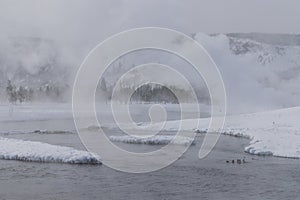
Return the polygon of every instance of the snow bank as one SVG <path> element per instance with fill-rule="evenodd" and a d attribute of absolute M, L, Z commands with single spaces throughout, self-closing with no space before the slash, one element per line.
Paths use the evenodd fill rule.
<path fill-rule="evenodd" d="M 98 156 L 94 154 L 89 152 L 76 150 L 72 148 L 54 145 L 52 145 L 45 143 L 19 140 L 15 139 L 11 139 L 0 137 L 0 159 L 13 160 L 27 161 L 36 162 L 55 162 L 59 163 L 82 164 L 101 164 L 101 160 Z"/>
<path fill-rule="evenodd" d="M 127 136 L 111 136 L 109 137 L 111 141 L 118 142 L 128 143 L 133 144 L 140 144 L 159 145 L 173 144 L 182 145 L 187 145 L 194 144 L 194 140 L 192 138 L 179 136 L 175 139 L 174 140 L 174 136 L 166 135 L 158 135 L 150 137 L 145 138 L 144 136 L 143 138 L 136 136 L 131 136 L 125 135 Z"/>
<path fill-rule="evenodd" d="M 291 158 L 300 158 L 300 125 L 299 121 L 300 117 L 300 107 L 291 108 L 278 110 L 259 113 L 247 114 L 234 115 L 226 117 L 225 125 L 221 134 L 239 137 L 245 137 L 251 140 L 249 146 L 245 147 L 245 151 L 251 154 L 267 156 L 271 156 Z M 192 127 L 195 123 L 194 119 L 185 120 L 186 124 L 182 129 L 184 131 L 194 131 L 197 133 L 205 133 L 210 122 L 210 118 L 200 119 L 199 127 Z M 168 121 L 163 128 L 165 131 L 177 129 L 179 121 Z"/>
<path fill-rule="evenodd" d="M 245 149 L 246 152 L 257 155 L 269 156 L 272 155 L 277 157 L 296 158 L 300 158 L 300 125 L 298 121 L 300 117 L 300 107 L 295 107 L 293 108 L 285 109 L 260 113 L 248 114 L 232 116 L 228 117 L 227 120 L 224 131 L 225 135 L 229 133 L 235 136 L 240 136 L 249 137 L 251 140 L 250 144 Z"/>

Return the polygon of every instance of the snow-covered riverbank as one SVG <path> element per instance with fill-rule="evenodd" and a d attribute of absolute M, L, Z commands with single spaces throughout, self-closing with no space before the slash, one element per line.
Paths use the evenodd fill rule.
<path fill-rule="evenodd" d="M 300 158 L 300 124 L 297 119 L 300 119 L 300 107 L 294 107 L 285 109 L 247 114 L 231 115 L 226 117 L 226 122 L 222 132 L 224 134 L 239 137 L 246 137 L 250 139 L 250 144 L 244 148 L 246 152 L 257 155 L 271 155 L 279 157 L 296 158 Z M 12 118 L 8 118 L 8 107 L 4 105 L 0 106 L 1 111 L 0 116 L 1 126 L 0 131 L 4 136 L 10 133 L 20 133 L 25 132 L 34 134 L 36 130 L 48 130 L 47 133 L 68 132 L 75 131 L 72 116 L 71 106 L 66 104 L 60 105 L 45 105 L 35 105 L 37 106 L 27 105 L 16 106 Z M 185 125 L 187 125 L 181 128 L 185 131 L 193 131 L 197 130 L 200 134 L 205 133 L 210 122 L 209 118 L 200 119 L 199 127 L 193 127 L 195 119 L 187 119 Z M 179 121 L 167 121 L 163 129 L 172 135 L 175 134 L 179 126 Z M 153 143 L 153 141 L 138 141 L 127 138 L 122 137 L 118 138 L 113 138 L 113 140 L 117 139 L 118 141 L 140 143 Z M 156 138 L 155 142 L 165 144 L 171 138 L 162 137 L 164 138 Z M 110 122 L 106 124 L 112 132 L 116 125 Z M 39 122 L 39 120 L 45 120 L 49 121 L 48 126 L 44 126 L 45 124 Z M 139 113 L 141 108 L 133 109 L 135 114 Z M 30 127 L 25 124 L 30 122 Z M 16 131 L 10 128 L 16 127 Z M 107 108 L 103 110 L 108 113 Z M 37 131 L 38 134 L 44 131 Z M 13 145 L 9 148 L 17 147 Z M 5 147 L 1 145 L 2 150 Z M 58 125 L 59 121 L 62 124 Z M 139 125 L 142 127 L 143 123 Z M 22 149 L 26 151 L 29 149 Z M 19 123 L 17 126 L 15 123 Z M 51 127 L 54 127 L 52 131 Z"/>
<path fill-rule="evenodd" d="M 192 138 L 187 137 L 179 136 L 174 141 L 174 137 L 169 135 L 159 135 L 142 138 L 137 136 L 136 137 L 132 136 L 124 135 L 126 136 L 111 136 L 108 138 L 112 141 L 116 142 L 120 142 L 132 144 L 140 144 L 159 145 L 165 145 L 171 143 L 171 144 L 182 145 L 188 145 L 195 144 Z"/>
<path fill-rule="evenodd" d="M 300 119 L 300 107 L 295 107 L 291 108 L 272 111 L 258 113 L 227 116 L 226 119 L 225 125 L 222 131 L 223 134 L 233 136 L 250 138 L 251 142 L 245 149 L 246 152 L 257 155 L 271 155 L 279 157 L 296 158 L 300 158 L 300 124 L 298 120 Z M 200 119 L 200 123 L 199 127 L 193 127 L 189 126 L 183 127 L 181 128 L 188 131 L 197 130 L 200 132 L 205 132 L 210 121 L 210 118 Z M 164 130 L 173 130 L 177 128 L 180 121 L 171 121 L 166 123 Z M 187 120 L 191 124 L 195 124 L 193 119 Z"/>
<path fill-rule="evenodd" d="M 100 157 L 92 153 L 85 151 L 80 151 L 69 147 L 65 147 L 61 146 L 38 142 L 29 141 L 25 141 L 17 139 L 11 139 L 0 137 L 0 159 L 13 160 L 27 161 L 32 162 L 54 162 L 59 163 L 82 164 L 101 164 Z"/>

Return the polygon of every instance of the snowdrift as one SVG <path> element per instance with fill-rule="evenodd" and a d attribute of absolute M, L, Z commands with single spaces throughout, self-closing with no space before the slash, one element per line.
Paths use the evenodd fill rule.
<path fill-rule="evenodd" d="M 81 164 L 101 164 L 100 157 L 94 154 L 89 152 L 76 150 L 72 148 L 54 145 L 38 142 L 18 140 L 19 139 L 11 139 L 0 137 L 0 159 L 13 160 L 27 161 L 32 162 L 53 162 L 58 163 Z"/>
<path fill-rule="evenodd" d="M 250 139 L 250 143 L 249 146 L 245 147 L 245 152 L 252 154 L 263 156 L 272 156 L 290 158 L 300 158 L 300 124 L 298 120 L 300 119 L 300 107 L 291 108 L 278 110 L 258 113 L 234 115 L 226 117 L 225 125 L 221 134 L 239 137 L 245 137 Z M 181 128 L 184 131 L 196 131 L 198 133 L 205 133 L 210 122 L 210 118 L 200 119 L 199 127 L 193 127 L 194 119 L 185 120 L 187 125 Z M 164 130 L 171 130 L 173 131 L 178 127 L 179 121 L 170 121 L 165 124 Z"/>
<path fill-rule="evenodd" d="M 130 136 L 127 135 L 123 136 L 111 136 L 108 138 L 112 141 L 116 142 L 120 142 L 134 144 L 140 144 L 159 145 L 166 145 L 170 143 L 171 144 L 182 145 L 186 145 L 195 144 L 192 138 L 179 136 L 175 139 L 174 140 L 174 136 L 166 135 L 158 135 L 150 137 L 145 138 L 144 136 L 143 138 L 136 136 Z"/>

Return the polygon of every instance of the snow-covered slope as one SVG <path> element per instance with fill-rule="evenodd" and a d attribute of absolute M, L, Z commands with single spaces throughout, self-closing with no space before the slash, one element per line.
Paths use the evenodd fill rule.
<path fill-rule="evenodd" d="M 246 34 L 244 37 L 237 37 L 237 35 L 222 35 L 222 34 L 211 36 L 199 33 L 193 37 L 206 48 L 216 63 L 220 70 L 225 83 L 228 100 L 229 112 L 248 112 L 259 111 L 265 109 L 270 109 L 295 106 L 299 105 L 300 93 L 300 46 L 296 46 L 286 45 L 282 44 L 290 44 L 279 41 L 277 45 L 274 40 L 271 44 L 263 43 L 264 40 L 258 35 L 259 42 L 255 41 L 255 34 L 251 35 L 251 39 L 248 39 Z M 267 43 L 269 41 L 265 39 Z"/>
<path fill-rule="evenodd" d="M 300 126 L 299 122 L 300 112 L 300 107 L 292 108 L 261 113 L 249 114 L 234 116 L 229 116 L 226 121 L 224 132 L 227 134 L 248 136 L 251 140 L 250 145 L 245 148 L 245 151 L 252 154 L 263 155 L 271 155 L 281 157 L 296 158 L 300 158 Z"/>
<path fill-rule="evenodd" d="M 246 152 L 257 155 L 271 155 L 279 157 L 296 158 L 300 158 L 300 125 L 299 121 L 300 117 L 300 107 L 295 107 L 293 108 L 284 109 L 260 113 L 246 114 L 227 116 L 225 126 L 221 132 L 227 135 L 250 138 L 251 142 L 245 149 Z M 193 127 L 192 124 L 195 124 L 194 119 L 187 120 L 187 126 L 181 128 L 182 130 L 191 131 L 199 130 L 197 132 L 205 133 L 210 122 L 210 118 L 206 118 L 202 120 L 201 118 L 199 127 Z M 165 124 L 164 130 L 173 130 L 178 129 L 179 121 L 170 121 Z"/>
<path fill-rule="evenodd" d="M 0 137 L 0 159 L 13 160 L 27 161 L 34 162 L 55 162 L 59 163 L 82 164 L 101 164 L 101 160 L 98 156 L 94 154 L 89 152 L 76 150 L 72 148 L 54 145 L 52 145 L 45 143 L 19 140 L 15 139 L 9 139 Z"/>

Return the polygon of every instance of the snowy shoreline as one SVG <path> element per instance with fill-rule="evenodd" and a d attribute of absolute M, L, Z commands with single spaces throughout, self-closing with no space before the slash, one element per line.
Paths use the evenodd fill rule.
<path fill-rule="evenodd" d="M 251 136 L 242 134 L 238 132 L 236 134 L 232 132 L 222 132 L 221 134 L 225 136 L 234 137 L 243 138 L 249 140 L 249 146 L 247 146 L 244 148 L 244 152 L 252 155 L 263 156 L 270 156 L 279 158 L 296 159 L 300 159 L 300 156 L 295 156 L 297 157 L 291 156 L 286 156 L 278 155 L 274 155 L 274 153 L 270 151 L 263 151 L 258 150 L 251 146 L 251 145 L 257 142 L 259 142 L 252 139 Z"/>
<path fill-rule="evenodd" d="M 221 132 L 224 135 L 228 135 L 236 137 L 243 137 L 250 140 L 249 145 L 244 148 L 245 152 L 256 155 L 298 159 L 300 158 L 300 124 L 297 119 L 300 119 L 300 107 L 292 107 L 292 108 L 247 114 L 231 115 L 226 117 L 225 125 Z M 26 119 L 30 113 L 30 120 L 26 120 L 28 123 L 48 115 L 47 113 L 51 113 L 50 120 L 53 119 L 65 119 L 69 120 L 71 112 L 56 112 L 58 108 L 62 108 L 61 111 L 66 111 L 69 106 L 61 105 L 56 108 L 54 104 L 49 111 L 49 107 L 37 106 L 40 109 L 36 112 L 33 105 L 33 107 L 27 105 L 25 106 L 19 106 L 15 113 L 18 119 L 21 118 Z M 67 130 L 69 131 L 63 131 L 47 130 L 47 128 L 41 127 L 36 127 L 34 124 L 32 129 L 23 131 L 11 130 L 9 126 L 0 131 L 2 136 L 13 134 L 20 134 L 24 133 L 37 134 L 73 134 L 74 130 L 69 130 L 71 123 L 66 123 L 66 126 L 56 127 L 59 130 Z M 183 127 L 180 130 L 190 132 L 195 131 L 200 134 L 205 134 L 210 122 L 210 118 L 202 118 L 198 119 L 186 119 Z M 171 135 L 175 134 L 179 127 L 180 121 L 168 121 L 163 125 L 163 129 L 158 131 L 166 131 L 166 135 Z M 104 126 L 112 131 L 117 127 L 114 125 L 109 123 Z M 7 118 L 7 113 L 1 112 L 0 121 Z M 147 123 L 141 123 L 139 126 L 143 132 L 143 126 L 148 125 Z M 137 143 L 153 143 L 153 141 L 137 141 Z M 166 142 L 165 138 L 157 138 L 160 140 L 158 143 Z M 198 123 L 194 123 L 199 120 L 199 127 L 193 127 Z M 97 126 L 92 126 L 91 131 L 98 128 Z M 129 143 L 131 138 L 123 138 L 124 142 L 127 139 Z M 6 122 L 0 122 L 4 125 Z M 21 117 L 18 113 L 22 113 Z M 154 127 L 153 131 L 157 131 Z M 43 115 L 38 115 L 43 112 Z M 155 127 L 161 127 L 160 125 Z"/>
<path fill-rule="evenodd" d="M 285 109 L 256 113 L 227 116 L 226 119 L 225 124 L 220 134 L 238 137 L 248 138 L 250 141 L 249 145 L 244 148 L 244 151 L 250 154 L 261 156 L 271 156 L 283 158 L 300 159 L 300 124 L 298 120 L 300 117 L 300 107 L 294 107 Z M 181 127 L 181 131 L 193 131 L 205 134 L 210 122 L 210 118 L 204 118 L 200 119 L 190 119 L 184 120 L 186 125 Z M 163 131 L 173 131 L 178 129 L 180 122 L 179 120 L 175 121 L 167 121 L 164 126 Z M 193 127 L 194 124 L 197 124 L 196 120 L 199 120 L 199 127 Z"/>
<path fill-rule="evenodd" d="M 66 147 L 39 142 L 29 141 L 25 141 L 17 139 L 12 139 L 0 137 L 0 159 L 7 160 L 15 160 L 31 162 L 57 163 L 80 164 L 101 164 L 101 158 L 95 154 L 86 151 L 82 151 L 74 149 L 70 147 Z"/>
<path fill-rule="evenodd" d="M 109 139 L 114 142 L 120 142 L 132 144 L 140 144 L 159 145 L 165 145 L 169 144 L 182 145 L 191 145 L 195 144 L 195 142 L 192 138 L 180 136 L 177 137 L 177 139 L 174 139 L 174 137 L 170 135 L 155 135 L 155 136 L 139 138 L 138 136 L 131 136 L 126 135 L 122 136 L 110 136 Z"/>

